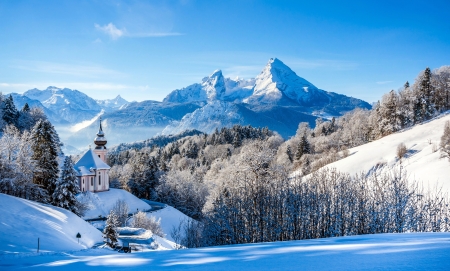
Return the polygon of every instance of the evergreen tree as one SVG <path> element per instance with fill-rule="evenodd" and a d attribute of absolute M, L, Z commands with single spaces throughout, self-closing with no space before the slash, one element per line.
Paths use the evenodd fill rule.
<path fill-rule="evenodd" d="M 52 204 L 59 207 L 69 210 L 78 215 L 80 215 L 77 205 L 77 200 L 75 195 L 80 192 L 77 180 L 76 172 L 71 157 L 65 157 L 64 163 L 59 181 L 57 183 L 55 191 L 52 196 L 53 201 Z"/>
<path fill-rule="evenodd" d="M 420 109 L 420 113 L 422 120 L 423 121 L 431 118 L 433 115 L 435 111 L 433 95 L 433 88 L 431 82 L 431 72 L 430 68 L 427 67 L 425 70 L 420 82 L 419 83 L 419 87 Z"/>
<path fill-rule="evenodd" d="M 293 161 L 293 156 L 292 151 L 290 145 L 288 145 L 286 149 L 286 153 L 290 162 L 292 163 Z"/>
<path fill-rule="evenodd" d="M 30 108 L 28 104 L 29 103 L 25 103 L 21 111 L 24 112 L 30 112 Z"/>
<path fill-rule="evenodd" d="M 6 123 L 7 125 L 11 125 L 11 124 L 16 126 L 19 115 L 19 114 L 16 108 L 13 100 L 12 95 L 8 95 L 10 96 L 4 100 L 3 103 L 3 119 Z"/>
<path fill-rule="evenodd" d="M 410 86 L 409 82 L 407 80 L 406 83 L 404 85 L 404 89 L 408 89 Z"/>
<path fill-rule="evenodd" d="M 113 210 L 111 210 L 107 218 L 105 226 L 103 233 L 104 241 L 107 244 L 112 248 L 115 248 L 118 242 L 118 235 L 117 230 L 118 224 L 118 220 L 117 216 Z"/>
<path fill-rule="evenodd" d="M 59 138 L 54 128 L 48 120 L 40 120 L 33 128 L 31 134 L 31 147 L 33 151 L 32 159 L 35 161 L 35 172 L 33 182 L 46 189 L 49 195 L 53 195 L 55 191 L 59 171 L 58 166 Z M 54 202 L 52 198 L 50 202 Z"/>
<path fill-rule="evenodd" d="M 238 131 L 234 133 L 233 144 L 234 147 L 237 148 L 241 146 L 242 142 L 241 137 L 239 131 Z"/>
<path fill-rule="evenodd" d="M 303 136 L 302 136 L 297 149 L 296 160 L 300 160 L 301 157 L 305 154 L 310 154 L 311 150 L 310 149 L 310 145 L 308 140 L 307 139 L 306 133 L 304 133 Z"/>
<path fill-rule="evenodd" d="M 23 131 L 26 130 L 31 130 L 35 123 L 33 120 L 31 113 L 31 110 L 27 102 L 18 114 L 17 127 L 18 125 L 19 130 Z"/>

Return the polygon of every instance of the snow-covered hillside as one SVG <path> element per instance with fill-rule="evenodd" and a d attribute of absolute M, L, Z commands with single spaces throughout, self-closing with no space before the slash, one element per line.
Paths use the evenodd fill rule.
<path fill-rule="evenodd" d="M 46 252 L 50 251 L 56 252 L 85 249 L 103 241 L 101 232 L 74 214 L 64 209 L 27 200 L 18 198 L 0 193 L 0 254 L 13 254 L 27 252 L 37 252 L 38 237 L 40 241 L 40 252 Z M 77 233 L 81 234 L 79 241 L 76 237 Z"/>
<path fill-rule="evenodd" d="M 136 197 L 132 194 L 124 190 L 111 188 L 110 190 L 98 193 L 86 193 L 78 195 L 78 199 L 89 204 L 89 209 L 85 214 L 83 218 L 86 219 L 92 219 L 99 218 L 99 216 L 106 217 L 119 199 L 123 200 L 127 203 L 130 213 L 134 213 L 138 211 L 147 211 L 151 209 L 150 205 Z"/>
<path fill-rule="evenodd" d="M 83 218 L 86 219 L 95 219 L 100 217 L 107 217 L 107 216 L 116 203 L 118 199 L 125 201 L 127 203 L 130 215 L 139 211 L 147 212 L 148 217 L 153 216 L 157 219 L 160 219 L 161 227 L 166 235 L 167 240 L 174 241 L 170 234 L 174 227 L 178 227 L 181 222 L 187 222 L 190 218 L 173 207 L 166 205 L 162 205 L 166 207 L 155 211 L 151 211 L 152 209 L 150 205 L 144 201 L 136 197 L 132 194 L 124 190 L 111 188 L 110 190 L 98 193 L 86 193 L 77 195 L 79 200 L 88 204 L 90 209 L 86 213 Z M 99 224 L 103 224 L 105 222 L 99 222 Z"/>
<path fill-rule="evenodd" d="M 4 257 L 0 262 L 0 269 L 65 270 L 200 270 L 253 270 L 257 271 L 266 270 L 405 270 L 450 270 L 450 233 L 406 233 L 402 234 L 383 234 L 281 242 L 263 243 L 193 249 L 120 254 L 114 251 L 109 251 L 98 249 L 93 249 L 66 254 L 62 254 L 31 256 L 18 260 L 12 256 Z"/>
<path fill-rule="evenodd" d="M 423 182 L 425 188 L 433 188 L 438 184 L 448 191 L 450 191 L 450 161 L 445 158 L 440 158 L 439 143 L 444 130 L 445 121 L 450 121 L 450 111 L 429 121 L 398 132 L 372 142 L 349 150 L 350 155 L 344 159 L 338 161 L 326 166 L 329 168 L 335 168 L 341 171 L 353 174 L 372 171 L 385 172 L 400 168 L 400 162 L 410 178 Z M 400 143 L 404 143 L 408 151 L 404 158 L 401 161 L 396 157 L 397 147 Z M 377 170 L 380 166 L 384 166 L 382 168 Z"/>

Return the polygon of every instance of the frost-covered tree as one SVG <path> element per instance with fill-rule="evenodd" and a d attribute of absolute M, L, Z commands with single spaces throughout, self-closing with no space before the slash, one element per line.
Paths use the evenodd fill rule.
<path fill-rule="evenodd" d="M 381 136 L 385 136 L 400 130 L 401 126 L 401 121 L 399 116 L 398 103 L 398 97 L 392 89 L 389 93 L 384 95 L 380 104 L 379 112 L 380 116 L 379 129 L 381 132 Z"/>
<path fill-rule="evenodd" d="M 128 218 L 129 211 L 129 207 L 125 200 L 121 199 L 118 199 L 115 204 L 112 210 L 114 213 L 117 219 L 118 224 L 117 225 L 121 227 L 125 227 L 126 226 L 126 222 Z"/>
<path fill-rule="evenodd" d="M 157 219 L 153 216 L 147 216 L 146 212 L 139 211 L 133 215 L 131 222 L 130 221 L 130 226 L 136 228 L 141 228 L 149 230 L 154 234 L 164 238 L 165 234 L 162 229 L 160 223 L 161 218 Z"/>
<path fill-rule="evenodd" d="M 118 242 L 118 237 L 117 228 L 119 224 L 117 216 L 113 210 L 111 210 L 108 216 L 106 221 L 105 226 L 103 233 L 104 241 L 106 244 L 112 248 L 115 248 Z"/>
<path fill-rule="evenodd" d="M 306 133 L 304 133 L 301 138 L 297 148 L 296 156 L 296 160 L 300 160 L 301 157 L 305 154 L 310 154 L 311 152 L 310 144 L 307 138 Z"/>
<path fill-rule="evenodd" d="M 28 104 L 29 103 L 25 103 L 25 104 L 23 107 L 19 113 L 18 111 L 18 119 L 17 124 L 18 128 L 22 131 L 26 130 L 30 131 L 33 127 L 35 124 L 35 122 L 31 114 L 31 109 Z"/>
<path fill-rule="evenodd" d="M 35 162 L 35 172 L 33 180 L 35 184 L 38 184 L 48 191 L 49 195 L 53 195 L 58 179 L 59 172 L 58 165 L 59 142 L 59 138 L 52 124 L 47 120 L 40 120 L 33 128 L 31 132 L 31 142 L 30 142 L 33 153 L 32 158 Z"/>
<path fill-rule="evenodd" d="M 56 185 L 56 188 L 52 196 L 52 204 L 55 206 L 61 207 L 70 211 L 80 216 L 80 212 L 78 209 L 78 205 L 76 195 L 80 192 L 75 169 L 71 157 L 66 157 L 61 171 L 61 175 Z"/>
<path fill-rule="evenodd" d="M 3 106 L 2 104 L 3 110 L 3 115 L 2 117 L 4 121 L 5 121 L 7 125 L 17 125 L 17 122 L 19 115 L 17 108 L 16 108 L 11 94 L 5 100 L 3 100 Z"/>
<path fill-rule="evenodd" d="M 433 86 L 431 83 L 431 70 L 427 67 L 419 76 L 414 85 L 414 90 L 415 88 L 417 98 L 416 103 L 414 107 L 415 117 L 415 123 L 419 123 L 429 119 L 433 116 L 435 112 L 434 97 L 433 98 L 434 93 Z"/>

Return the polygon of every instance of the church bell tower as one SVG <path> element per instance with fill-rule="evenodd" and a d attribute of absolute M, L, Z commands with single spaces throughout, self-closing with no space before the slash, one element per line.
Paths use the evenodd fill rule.
<path fill-rule="evenodd" d="M 107 144 L 107 140 L 104 135 L 102 128 L 101 117 L 100 119 L 99 130 L 97 134 L 97 136 L 94 140 L 94 142 L 96 146 L 94 150 L 93 150 L 96 155 L 104 162 L 106 163 L 107 153 L 107 149 L 105 145 Z"/>

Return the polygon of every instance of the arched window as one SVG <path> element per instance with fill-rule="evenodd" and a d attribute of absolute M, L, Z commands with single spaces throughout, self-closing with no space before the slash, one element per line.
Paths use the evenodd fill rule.
<path fill-rule="evenodd" d="M 93 181 L 93 177 L 91 177 L 91 186 L 95 185 L 94 184 Z"/>
<path fill-rule="evenodd" d="M 99 185 L 101 185 L 101 174 L 99 174 Z"/>

